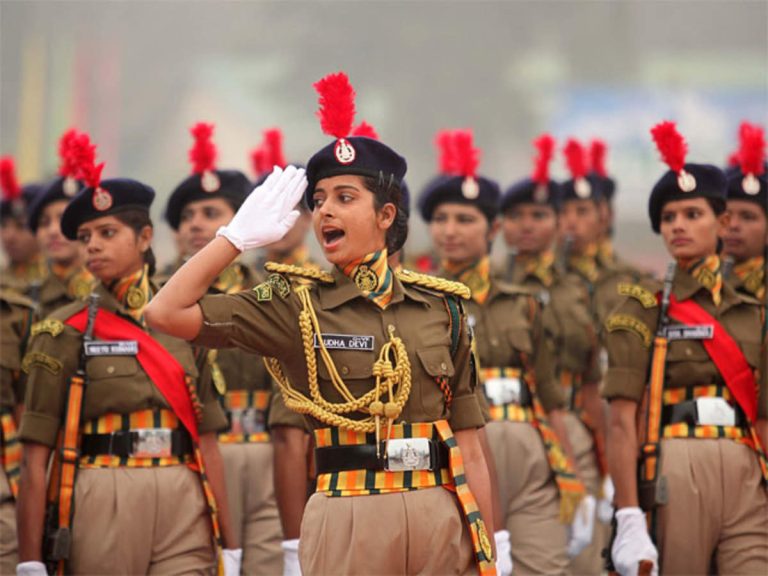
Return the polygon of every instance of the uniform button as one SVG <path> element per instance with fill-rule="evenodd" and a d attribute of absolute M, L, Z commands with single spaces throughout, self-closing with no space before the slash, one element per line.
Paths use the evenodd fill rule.
<path fill-rule="evenodd" d="M 498 339 L 494 338 L 493 337 L 490 341 L 491 345 L 494 346 L 498 346 L 499 342 Z"/>
<path fill-rule="evenodd" d="M 440 365 L 441 370 L 445 372 L 447 369 L 447 364 L 444 362 L 443 361 Z"/>
<path fill-rule="evenodd" d="M 347 366 L 343 366 L 341 370 L 343 375 L 348 375 L 349 373 L 349 369 Z"/>
<path fill-rule="evenodd" d="M 113 366 L 109 366 L 107 367 L 107 371 L 109 374 L 113 374 L 115 371 L 115 367 Z"/>
<path fill-rule="evenodd" d="M 691 348 L 686 348 L 686 355 L 689 356 L 693 353 L 692 352 Z"/>
<path fill-rule="evenodd" d="M 387 327 L 389 332 L 394 331 L 395 331 L 396 327 L 392 324 L 388 324 L 388 326 Z"/>

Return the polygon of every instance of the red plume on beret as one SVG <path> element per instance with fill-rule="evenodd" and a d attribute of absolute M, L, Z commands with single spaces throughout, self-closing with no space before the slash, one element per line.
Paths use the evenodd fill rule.
<path fill-rule="evenodd" d="M 0 188 L 2 188 L 3 201 L 16 201 L 21 195 L 21 188 L 17 179 L 14 161 L 11 156 L 0 157 Z"/>
<path fill-rule="evenodd" d="M 683 169 L 687 152 L 687 144 L 684 138 L 678 131 L 674 122 L 664 121 L 651 128 L 651 134 L 663 161 L 667 164 L 672 171 L 679 174 Z"/>
<path fill-rule="evenodd" d="M 362 121 L 360 124 L 352 129 L 351 136 L 367 137 L 375 140 L 379 140 L 379 137 L 374 127 L 365 121 Z"/>
<path fill-rule="evenodd" d="M 549 174 L 549 167 L 554 155 L 556 144 L 555 138 L 548 134 L 543 134 L 533 141 L 533 143 L 538 153 L 534 160 L 534 169 L 532 175 L 532 180 L 538 184 L 547 185 L 550 179 Z"/>
<path fill-rule="evenodd" d="M 728 156 L 727 161 L 727 166 L 730 167 L 739 167 L 740 165 L 739 152 L 738 150 L 733 152 Z"/>
<path fill-rule="evenodd" d="M 277 128 L 272 128 L 264 131 L 262 141 L 259 146 L 253 149 L 251 153 L 251 160 L 254 171 L 258 177 L 272 170 L 275 165 L 283 169 L 287 164 L 283 150 L 283 135 L 281 130 Z"/>
<path fill-rule="evenodd" d="M 441 130 L 435 135 L 434 143 L 438 150 L 438 160 L 439 172 L 442 174 L 454 174 L 457 172 L 456 165 L 456 161 L 453 144 L 452 130 Z"/>
<path fill-rule="evenodd" d="M 269 170 L 268 160 L 266 151 L 263 146 L 263 144 L 260 145 L 253 149 L 250 154 L 251 161 L 253 170 L 257 177 L 259 177 Z"/>
<path fill-rule="evenodd" d="M 757 176 L 762 175 L 765 171 L 766 144 L 764 131 L 762 127 L 744 121 L 740 126 L 739 131 L 740 148 L 738 154 L 739 164 L 744 175 L 751 174 Z"/>
<path fill-rule="evenodd" d="M 355 114 L 355 91 L 344 71 L 327 75 L 313 85 L 319 96 L 319 109 L 317 113 L 323 132 L 338 139 L 346 138 L 351 132 Z"/>
<path fill-rule="evenodd" d="M 189 149 L 189 160 L 192 165 L 192 174 L 201 174 L 215 170 L 215 163 L 217 156 L 217 149 L 212 140 L 214 128 L 214 124 L 200 122 L 194 125 L 190 130 L 194 140 L 193 146 Z"/>
<path fill-rule="evenodd" d="M 477 173 L 477 169 L 479 165 L 481 150 L 475 147 L 473 141 L 473 132 L 469 129 L 463 130 L 455 130 L 453 133 L 453 145 L 455 157 L 455 168 L 459 174 L 468 178 L 474 178 Z"/>
<path fill-rule="evenodd" d="M 590 157 L 591 171 L 601 177 L 607 178 L 608 176 L 606 165 L 607 147 L 604 141 L 600 139 L 593 139 L 590 144 Z"/>
<path fill-rule="evenodd" d="M 99 187 L 101 180 L 101 174 L 105 164 L 96 164 L 96 145 L 92 144 L 88 135 L 84 133 L 80 133 L 70 141 L 69 153 L 74 167 L 73 177 L 84 182 L 89 187 L 96 189 Z"/>
<path fill-rule="evenodd" d="M 581 143 L 570 137 L 566 142 L 563 150 L 568 170 L 573 180 L 583 179 L 586 175 L 588 170 L 586 155 L 585 150 Z"/>
<path fill-rule="evenodd" d="M 70 129 L 63 133 L 59 140 L 58 153 L 60 161 L 59 171 L 59 175 L 65 178 L 75 178 L 77 171 L 77 159 L 72 150 L 74 142 L 77 140 L 78 132 L 74 129 Z"/>

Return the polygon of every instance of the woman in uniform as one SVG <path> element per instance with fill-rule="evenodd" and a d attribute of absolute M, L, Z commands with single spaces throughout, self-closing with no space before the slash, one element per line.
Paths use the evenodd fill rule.
<path fill-rule="evenodd" d="M 29 209 L 28 225 L 31 230 L 36 236 L 41 251 L 48 265 L 49 273 L 41 283 L 32 284 L 26 293 L 37 305 L 37 317 L 43 319 L 57 309 L 77 299 L 82 299 L 90 293 L 94 278 L 84 267 L 82 246 L 76 241 L 65 238 L 61 231 L 60 223 L 62 215 L 69 201 L 84 185 L 73 176 L 77 165 L 78 149 L 87 143 L 88 136 L 69 129 L 61 138 L 59 145 L 60 168 L 58 177 L 46 185 L 33 201 Z"/>
<path fill-rule="evenodd" d="M 406 161 L 385 144 L 365 137 L 349 137 L 354 115 L 354 91 L 343 73 L 330 75 L 316 84 L 321 96 L 321 120 L 324 131 L 336 138 L 310 159 L 306 172 L 291 166 L 275 172 L 248 197 L 230 224 L 172 277 L 147 310 L 148 321 L 158 329 L 214 347 L 237 346 L 278 359 L 269 362 L 289 408 L 304 413 L 315 437 L 318 485 L 305 510 L 298 553 L 303 574 L 387 573 L 392 574 L 493 572 L 493 543 L 481 518 L 491 515 L 489 477 L 476 429 L 484 424 L 475 394 L 468 333 L 458 298 L 468 293 L 465 286 L 409 273 L 394 274 L 387 264 L 387 253 L 401 248 L 408 230 L 402 209 L 400 183 L 406 170 Z M 334 270 L 328 273 L 281 265 L 267 265 L 270 277 L 252 290 L 235 295 L 205 295 L 209 284 L 243 250 L 264 246 L 284 236 L 299 215 L 294 208 L 305 190 L 316 236 Z"/>
<path fill-rule="evenodd" d="M 86 266 L 100 282 L 88 301 L 69 304 L 32 328 L 33 338 L 23 363 L 28 379 L 20 436 L 24 451 L 18 508 L 20 574 L 45 574 L 44 559 L 62 571 L 78 574 L 214 574 L 217 536 L 223 541 L 226 574 L 237 574 L 238 544 L 231 535 L 222 467 L 215 431 L 227 425 L 207 373 L 199 373 L 191 348 L 183 341 L 148 331 L 143 313 L 155 290 L 149 279 L 155 263 L 151 250 L 152 226 L 148 213 L 155 191 L 138 181 L 126 179 L 99 180 L 100 168 L 89 164 L 81 168 L 87 186 L 74 197 L 61 217 L 61 230 L 68 239 L 80 241 L 86 251 Z M 44 522 L 46 513 L 46 468 L 55 447 L 50 498 L 56 502 L 55 514 Z M 67 497 L 74 481 L 74 498 Z"/>
<path fill-rule="evenodd" d="M 765 574 L 768 570 L 768 502 L 765 461 L 757 428 L 765 425 L 767 399 L 766 374 L 757 379 L 760 356 L 760 315 L 758 301 L 735 292 L 722 278 L 717 247 L 727 228 L 725 175 L 713 165 L 685 163 L 687 145 L 672 122 L 663 122 L 650 131 L 669 169 L 654 186 L 648 203 L 652 229 L 661 235 L 673 262 L 663 285 L 632 285 L 625 299 L 606 321 L 609 367 L 602 392 L 610 402 L 608 441 L 609 469 L 615 485 L 617 531 L 611 549 L 613 563 L 620 574 L 637 574 L 639 569 L 674 574 Z M 644 402 L 645 414 L 637 409 Z"/>
<path fill-rule="evenodd" d="M 429 225 L 434 247 L 442 259 L 442 275 L 467 284 L 473 291 L 467 306 L 469 321 L 475 335 L 480 377 L 490 408 L 491 421 L 486 428 L 497 470 L 501 510 L 496 529 L 508 531 L 515 571 L 525 573 L 565 573 L 567 569 L 568 523 L 584 494 L 584 487 L 575 475 L 572 461 L 566 458 L 561 442 L 570 450 L 564 428 L 565 397 L 552 372 L 552 359 L 546 346 L 539 304 L 529 291 L 509 284 L 491 272 L 489 257 L 490 247 L 499 228 L 498 220 L 500 192 L 496 182 L 476 175 L 478 150 L 473 148 L 471 132 L 453 131 L 444 150 L 453 158 L 440 163 L 450 171 L 443 178 L 435 178 L 419 199 L 420 214 Z"/>

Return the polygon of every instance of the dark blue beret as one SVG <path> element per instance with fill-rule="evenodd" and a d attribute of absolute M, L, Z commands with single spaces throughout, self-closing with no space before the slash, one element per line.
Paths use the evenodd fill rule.
<path fill-rule="evenodd" d="M 726 171 L 726 175 L 728 183 L 727 196 L 727 200 L 741 200 L 755 202 L 768 214 L 768 180 L 767 176 L 768 172 L 768 165 L 761 176 L 749 175 L 745 177 L 739 167 L 734 167 Z"/>
<path fill-rule="evenodd" d="M 561 191 L 558 183 L 550 179 L 546 186 L 538 184 L 529 177 L 512 184 L 504 193 L 501 200 L 501 211 L 505 212 L 514 205 L 528 203 L 549 205 L 556 209 L 559 209 Z"/>
<path fill-rule="evenodd" d="M 165 213 L 166 220 L 173 229 L 177 230 L 180 224 L 182 210 L 188 204 L 195 201 L 217 198 L 222 198 L 229 202 L 236 211 L 252 189 L 250 181 L 242 172 L 235 170 L 214 170 L 202 174 L 193 174 L 180 183 L 170 196 Z"/>
<path fill-rule="evenodd" d="M 84 188 L 84 184 L 80 181 L 70 178 L 58 177 L 45 185 L 33 201 L 28 210 L 28 226 L 34 232 L 36 232 L 43 209 L 49 204 L 61 200 L 70 201 L 78 192 Z"/>
<path fill-rule="evenodd" d="M 572 178 L 567 180 L 561 184 L 561 204 L 573 200 L 591 200 L 597 202 L 605 198 L 604 193 L 605 188 L 600 181 L 596 179 L 595 175 L 589 175 L 583 178 L 574 179 Z"/>
<path fill-rule="evenodd" d="M 36 197 L 40 194 L 44 187 L 44 184 L 38 183 L 30 183 L 22 187 L 20 199 L 12 200 L 4 200 L 0 201 L 0 219 L 4 219 L 7 217 L 21 218 L 26 220 L 28 211 L 31 204 L 34 203 Z"/>
<path fill-rule="evenodd" d="M 686 200 L 700 197 L 726 200 L 727 181 L 725 175 L 721 169 L 713 165 L 692 163 L 684 165 L 684 171 L 695 179 L 695 187 L 689 191 L 685 191 L 681 186 L 680 178 L 676 172 L 668 170 L 654 186 L 650 195 L 648 209 L 653 231 L 659 234 L 661 213 L 663 206 L 670 201 Z"/>
<path fill-rule="evenodd" d="M 422 218 L 427 222 L 431 221 L 434 211 L 440 204 L 450 203 L 470 204 L 476 206 L 491 222 L 499 213 L 501 192 L 499 186 L 495 181 L 480 176 L 473 179 L 476 185 L 473 191 L 471 184 L 468 193 L 468 188 L 466 184 L 467 178 L 463 176 L 440 175 L 434 178 L 426 186 L 419 199 L 419 208 Z"/>
<path fill-rule="evenodd" d="M 312 210 L 314 205 L 312 198 L 318 181 L 328 177 L 348 174 L 378 178 L 382 178 L 386 182 L 392 181 L 400 186 L 407 170 L 407 164 L 405 159 L 393 150 L 378 140 L 360 136 L 355 136 L 343 139 L 339 139 L 329 144 L 313 155 L 307 165 L 306 174 L 308 182 L 305 198 L 308 207 Z"/>
<path fill-rule="evenodd" d="M 120 178 L 103 181 L 97 189 L 90 187 L 84 188 L 74 196 L 63 213 L 61 223 L 62 233 L 68 238 L 72 240 L 76 239 L 78 227 L 85 222 L 133 209 L 142 210 L 148 212 L 156 192 L 150 187 L 136 180 Z"/>
<path fill-rule="evenodd" d="M 592 186 L 597 189 L 600 200 L 603 199 L 610 203 L 612 201 L 615 194 L 616 186 L 615 180 L 609 177 L 600 175 L 593 172 L 589 174 L 587 178 Z"/>

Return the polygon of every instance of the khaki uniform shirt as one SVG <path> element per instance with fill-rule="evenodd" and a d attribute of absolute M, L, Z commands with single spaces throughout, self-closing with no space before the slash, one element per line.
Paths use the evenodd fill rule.
<path fill-rule="evenodd" d="M 534 372 L 538 397 L 545 411 L 566 407 L 567 403 L 561 387 L 554 377 L 551 351 L 544 343 L 544 332 L 541 311 L 538 303 L 532 293 L 519 287 L 504 282 L 496 278 L 492 278 L 489 294 L 482 305 L 471 299 L 466 306 L 470 323 L 473 327 L 476 349 L 481 368 L 524 368 L 521 355 L 528 357 L 527 364 Z"/>
<path fill-rule="evenodd" d="M 63 280 L 51 272 L 41 283 L 34 283 L 27 288 L 26 295 L 36 303 L 36 319 L 43 319 L 47 317 L 59 308 L 77 300 L 81 300 L 88 296 L 95 281 L 89 282 L 76 273 L 69 280 Z"/>
<path fill-rule="evenodd" d="M 39 332 L 33 337 L 24 360 L 24 367 L 28 374 L 25 409 L 20 428 L 20 440 L 54 447 L 66 408 L 66 398 L 69 379 L 77 370 L 81 354 L 83 334 L 73 328 L 62 323 L 87 306 L 86 302 L 76 302 L 57 311 L 46 320 L 50 328 Z M 95 356 L 86 358 L 85 370 L 87 376 L 82 421 L 92 420 L 108 413 L 128 414 L 145 409 L 171 409 L 160 391 L 145 373 L 135 356 L 121 356 Z M 194 381 L 202 410 L 202 417 L 199 426 L 200 433 L 214 432 L 226 426 L 226 420 L 220 406 L 208 370 L 201 374 L 198 370 L 192 348 L 184 341 L 150 330 L 151 335 L 172 354 Z M 100 284 L 95 290 L 100 296 L 99 307 L 132 321 L 112 295 Z"/>
<path fill-rule="evenodd" d="M 647 281 L 640 285 L 644 292 L 638 291 L 636 296 L 627 296 L 609 318 L 606 329 L 606 343 L 609 365 L 601 394 L 608 399 L 621 398 L 641 402 L 648 381 L 653 349 L 652 341 L 657 329 L 660 309 L 655 302 L 655 294 L 663 288 L 661 282 Z M 760 360 L 760 317 L 758 301 L 738 294 L 727 283 L 723 285 L 721 305 L 716 308 L 709 292 L 685 271 L 677 270 L 674 277 L 672 292 L 679 302 L 691 298 L 717 320 L 738 344 L 750 366 L 756 371 Z M 665 388 L 695 387 L 723 383 L 722 377 L 707 353 L 701 340 L 677 340 L 669 342 L 666 365 Z M 763 374 L 759 383 L 758 418 L 765 418 L 768 411 L 768 391 L 767 376 Z"/>
<path fill-rule="evenodd" d="M 407 348 L 412 374 L 412 391 L 397 422 L 430 422 L 447 418 L 454 430 L 479 427 L 484 424 L 475 394 L 475 377 L 472 372 L 469 334 L 466 328 L 461 332 L 457 352 L 451 357 L 450 319 L 441 293 L 403 282 L 395 275 L 391 303 L 384 311 L 362 295 L 355 283 L 335 269 L 332 282 L 311 282 L 311 299 L 322 334 L 356 338 L 355 342 L 366 346 L 347 345 L 329 351 L 338 372 L 353 395 L 359 397 L 375 387 L 372 369 L 382 345 L 389 340 L 390 326 Z M 293 387 L 309 397 L 307 365 L 298 320 L 302 305 L 293 289 L 297 284 L 309 280 L 273 274 L 267 280 L 273 285 L 270 291 L 256 289 L 232 295 L 207 295 L 200 301 L 204 322 L 195 344 L 218 348 L 237 346 L 246 350 L 277 358 Z M 320 392 L 329 402 L 340 402 L 344 399 L 334 388 L 327 368 L 316 351 Z M 449 408 L 435 378 L 447 377 L 453 389 L 453 400 Z M 322 423 L 307 417 L 310 429 L 328 427 Z M 363 418 L 362 413 L 348 415 L 354 418 Z"/>
<path fill-rule="evenodd" d="M 33 310 L 33 303 L 25 298 L 13 293 L 2 291 L 0 295 L 0 409 L 13 409 L 24 401 L 24 380 L 21 368 L 23 354 L 29 330 L 31 326 Z"/>

